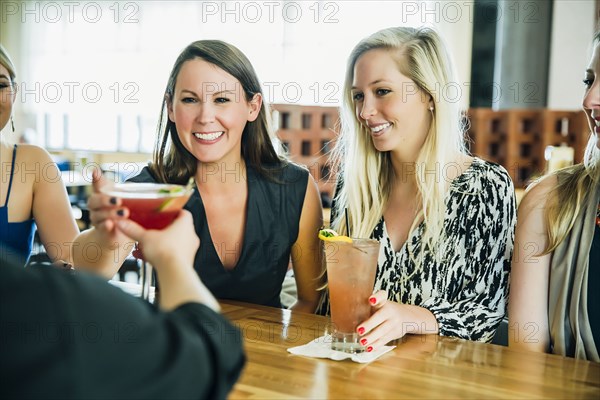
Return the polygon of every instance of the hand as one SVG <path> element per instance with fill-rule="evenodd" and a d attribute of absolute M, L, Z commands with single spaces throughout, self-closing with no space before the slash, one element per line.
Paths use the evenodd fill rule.
<path fill-rule="evenodd" d="M 102 247 L 111 248 L 116 244 L 128 241 L 124 234 L 116 228 L 115 222 L 128 217 L 130 211 L 125 207 L 121 207 L 121 200 L 116 197 L 112 197 L 102 193 L 102 189 L 112 184 L 105 180 L 100 170 L 96 168 L 92 174 L 93 193 L 89 196 L 87 205 L 89 210 L 91 223 L 96 229 L 100 235 L 100 239 L 105 245 Z"/>
<path fill-rule="evenodd" d="M 74 269 L 73 265 L 70 263 L 64 260 L 58 260 L 54 262 L 53 261 L 52 266 L 55 268 L 66 271 L 73 271 Z"/>
<path fill-rule="evenodd" d="M 128 219 L 124 219 L 117 220 L 115 224 L 119 231 L 140 243 L 143 250 L 144 258 L 150 262 L 159 273 L 162 269 L 173 268 L 177 268 L 181 265 L 188 266 L 192 266 L 200 241 L 195 232 L 193 221 L 191 213 L 183 209 L 173 223 L 168 227 L 163 230 L 147 230 L 138 224 Z"/>
<path fill-rule="evenodd" d="M 418 333 L 417 321 L 408 322 L 405 317 L 411 313 L 404 309 L 406 305 L 387 300 L 387 291 L 378 291 L 369 298 L 369 302 L 375 311 L 369 318 L 357 327 L 357 331 L 361 336 L 360 342 L 363 346 L 367 346 L 367 351 L 371 351 L 384 345 L 393 340 L 401 338 L 408 333 Z"/>

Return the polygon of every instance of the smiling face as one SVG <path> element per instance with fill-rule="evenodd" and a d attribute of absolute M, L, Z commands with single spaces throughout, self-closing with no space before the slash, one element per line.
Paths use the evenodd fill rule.
<path fill-rule="evenodd" d="M 597 42 L 591 59 L 586 71 L 584 82 L 585 86 L 585 92 L 583 100 L 583 106 L 587 116 L 588 116 L 588 121 L 593 132 L 595 132 L 597 139 L 596 146 L 600 149 L 600 43 Z"/>
<path fill-rule="evenodd" d="M 10 118 L 12 111 L 13 104 L 15 100 L 16 92 L 13 88 L 13 83 L 10 77 L 10 75 L 7 69 L 4 65 L 0 64 L 0 130 L 4 129 L 8 122 Z"/>
<path fill-rule="evenodd" d="M 390 151 L 396 153 L 403 160 L 414 160 L 422 147 L 428 134 L 432 119 L 432 114 L 429 108 L 434 105 L 429 95 L 424 92 L 410 79 L 400 72 L 396 61 L 387 49 L 375 49 L 368 51 L 359 57 L 354 67 L 354 77 L 352 85 L 352 96 L 355 108 L 356 117 L 369 131 L 375 148 L 379 151 Z"/>
<path fill-rule="evenodd" d="M 202 163 L 219 162 L 234 163 L 241 162 L 241 144 L 242 134 L 247 123 L 256 119 L 262 103 L 262 99 L 258 93 L 251 102 L 247 102 L 241 83 L 234 77 L 220 68 L 200 58 L 195 58 L 184 63 L 177 77 L 173 97 L 168 102 L 168 111 L 169 119 L 175 123 L 179 138 L 184 147 Z"/>

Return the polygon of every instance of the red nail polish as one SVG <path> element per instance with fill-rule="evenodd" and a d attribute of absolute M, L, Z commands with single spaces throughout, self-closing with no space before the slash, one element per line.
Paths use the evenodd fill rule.
<path fill-rule="evenodd" d="M 373 306 L 376 302 L 376 298 L 372 297 L 371 298 L 370 296 L 369 301 Z"/>
<path fill-rule="evenodd" d="M 372 352 L 373 348 L 372 346 L 368 346 L 366 350 L 368 352 Z"/>
<path fill-rule="evenodd" d="M 365 330 L 365 328 L 363 327 L 359 327 L 357 330 L 358 334 L 360 335 L 364 334 Z"/>
<path fill-rule="evenodd" d="M 367 340 L 364 338 L 360 340 L 360 344 L 363 346 L 365 346 L 367 344 Z"/>

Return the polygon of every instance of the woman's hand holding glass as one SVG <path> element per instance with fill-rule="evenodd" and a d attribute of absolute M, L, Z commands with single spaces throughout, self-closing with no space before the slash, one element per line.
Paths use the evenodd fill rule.
<path fill-rule="evenodd" d="M 102 193 L 102 189 L 111 184 L 110 182 L 106 181 L 99 170 L 94 170 L 92 175 L 93 179 L 92 185 L 93 191 L 88 200 L 88 206 L 91 223 L 99 233 L 102 240 L 112 248 L 116 245 L 130 241 L 129 238 L 116 228 L 115 222 L 119 220 L 127 218 L 129 214 L 129 210 L 121 205 L 121 199 L 107 195 Z"/>
<path fill-rule="evenodd" d="M 101 171 L 97 169 L 92 172 L 92 192 L 87 201 L 90 221 L 93 228 L 80 233 L 73 247 L 73 253 L 74 265 L 79 269 L 86 269 L 103 276 L 108 279 L 115 275 L 135 244 L 130 238 L 116 228 L 115 222 L 129 217 L 129 210 L 122 205 L 121 199 L 101 193 L 102 189 L 112 184 L 103 178 Z M 98 251 L 93 253 L 88 249 L 91 242 Z"/>
<path fill-rule="evenodd" d="M 186 302 L 196 302 L 201 303 L 217 311 L 219 310 L 218 302 L 200 280 L 193 266 L 194 260 L 200 241 L 195 232 L 192 216 L 188 210 L 182 210 L 172 224 L 161 230 L 147 230 L 132 220 L 126 219 L 120 219 L 115 224 L 119 231 L 137 241 L 143 246 L 145 259 L 152 263 L 157 273 L 161 288 L 160 307 L 165 310 L 171 310 Z"/>
<path fill-rule="evenodd" d="M 369 299 L 372 309 L 372 316 L 359 325 L 356 332 L 361 336 L 360 343 L 367 347 L 367 351 L 371 351 L 377 348 L 384 346 L 389 342 L 401 338 L 407 334 L 438 334 L 437 322 L 433 314 L 428 310 L 422 307 L 394 302 L 387 299 L 388 292 L 380 290 L 373 294 Z"/>
<path fill-rule="evenodd" d="M 144 248 L 144 259 L 151 263 L 160 275 L 160 270 L 178 268 L 187 268 L 193 270 L 193 261 L 200 243 L 199 239 L 195 232 L 191 214 L 186 210 L 182 210 L 172 224 L 163 230 L 145 229 L 140 225 L 129 219 L 120 219 L 114 223 L 116 230 L 139 243 Z"/>

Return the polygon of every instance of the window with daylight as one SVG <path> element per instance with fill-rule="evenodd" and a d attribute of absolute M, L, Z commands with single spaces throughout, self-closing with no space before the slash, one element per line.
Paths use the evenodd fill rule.
<path fill-rule="evenodd" d="M 328 129 L 333 128 L 332 123 L 332 118 L 331 114 L 326 113 L 322 115 L 322 122 L 321 127 L 324 129 Z"/>
<path fill-rule="evenodd" d="M 303 140 L 301 144 L 301 152 L 302 156 L 310 156 L 311 154 L 311 142 L 306 140 Z"/>
<path fill-rule="evenodd" d="M 281 124 L 280 128 L 283 129 L 290 129 L 290 113 L 288 112 L 283 112 L 279 115 L 281 115 Z"/>
<path fill-rule="evenodd" d="M 310 114 L 302 114 L 302 129 L 305 130 L 309 130 L 311 129 L 312 115 Z"/>
<path fill-rule="evenodd" d="M 94 151 L 151 152 L 155 142 L 160 108 L 170 71 L 177 56 L 188 44 L 201 39 L 218 39 L 233 44 L 249 58 L 260 79 L 265 104 L 321 105 L 336 106 L 341 102 L 344 65 L 351 50 L 359 40 L 380 29 L 401 24 L 407 26 L 423 25 L 422 14 L 409 15 L 403 11 L 407 6 L 429 2 L 379 1 L 312 1 L 234 2 L 172 2 L 168 1 L 54 2 L 25 1 L 13 2 L 21 11 L 4 15 L 1 26 L 3 41 L 17 68 L 18 97 L 15 106 L 15 125 L 30 142 L 54 150 L 68 149 Z M 322 121 L 313 121 L 308 114 L 300 122 L 306 130 L 315 122 L 330 128 L 332 121 L 324 116 Z M 289 129 L 291 121 L 289 113 L 281 113 L 281 129 Z"/>

